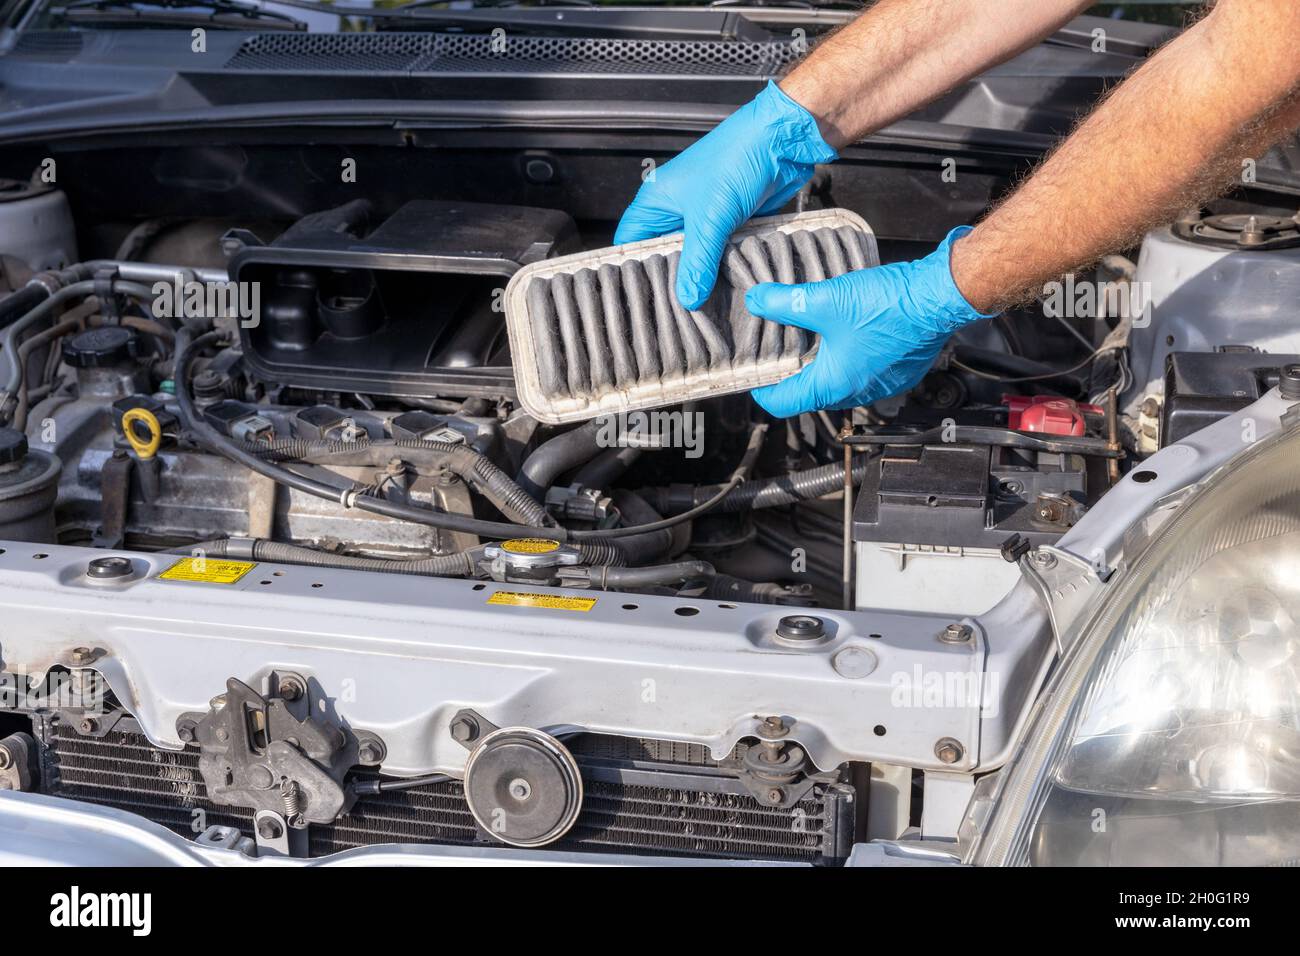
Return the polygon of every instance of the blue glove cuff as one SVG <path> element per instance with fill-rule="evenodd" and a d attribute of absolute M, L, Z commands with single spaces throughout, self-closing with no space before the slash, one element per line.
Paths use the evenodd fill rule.
<path fill-rule="evenodd" d="M 934 325 L 934 331 L 945 336 L 974 321 L 992 317 L 998 313 L 982 313 L 970 304 L 955 283 L 951 269 L 951 247 L 956 240 L 972 231 L 973 227 L 964 224 L 951 230 L 935 250 L 919 263 L 940 273 L 940 281 L 931 286 L 934 290 L 933 300 L 927 303 L 924 312 Z"/>
<path fill-rule="evenodd" d="M 773 131 L 773 141 L 777 145 L 780 158 L 797 163 L 809 165 L 831 162 L 838 158 L 837 152 L 824 141 L 814 116 L 780 88 L 775 81 L 769 81 L 764 90 L 752 101 L 760 124 L 767 126 Z"/>

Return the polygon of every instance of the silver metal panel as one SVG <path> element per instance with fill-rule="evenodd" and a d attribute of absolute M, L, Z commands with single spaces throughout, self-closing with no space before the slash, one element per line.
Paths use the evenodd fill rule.
<path fill-rule="evenodd" d="M 99 651 L 95 664 L 152 742 L 161 747 L 180 747 L 175 721 L 185 712 L 203 711 L 232 675 L 256 687 L 273 670 L 295 672 L 319 683 L 331 710 L 353 727 L 378 733 L 389 747 L 385 770 L 399 775 L 461 771 L 467 753 L 447 732 L 449 721 L 460 708 L 472 707 L 492 722 L 698 742 L 722 758 L 769 713 L 786 716 L 791 735 L 823 769 L 854 759 L 939 768 L 933 745 L 943 736 L 964 742 L 965 756 L 952 770 L 974 765 L 977 709 L 968 699 L 937 706 L 895 706 L 895 685 L 917 674 L 945 674 L 977 689 L 984 653 L 982 637 L 955 647 L 936 638 L 949 619 L 940 616 L 820 612 L 829 633 L 822 643 L 804 649 L 781 643 L 774 633 L 783 608 L 601 593 L 589 611 L 489 605 L 495 592 L 534 590 L 555 597 L 591 598 L 592 593 L 262 563 L 235 585 L 158 580 L 157 574 L 178 560 L 175 556 L 131 554 L 141 575 L 117 586 L 85 577 L 86 562 L 106 551 L 0 542 L 0 608 L 5 608 L 0 653 L 5 670 L 39 675 L 81 645 Z"/>

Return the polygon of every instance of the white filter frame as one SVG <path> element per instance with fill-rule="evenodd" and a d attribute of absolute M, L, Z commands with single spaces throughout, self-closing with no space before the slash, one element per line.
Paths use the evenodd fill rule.
<path fill-rule="evenodd" d="M 684 238 L 677 234 L 543 260 L 525 266 L 513 275 L 505 288 L 504 305 L 518 397 L 525 411 L 543 423 L 558 424 L 581 421 L 605 415 L 660 407 L 706 397 L 742 392 L 777 382 L 794 374 L 811 361 L 816 347 L 801 355 L 761 360 L 741 370 L 711 368 L 623 388 L 611 386 L 603 394 L 592 397 L 554 396 L 543 393 L 532 320 L 529 316 L 525 293 L 530 281 L 591 269 L 680 252 Z M 753 219 L 734 233 L 729 244 L 734 246 L 747 237 L 849 227 L 861 231 L 868 268 L 880 265 L 877 240 L 870 226 L 858 214 L 840 207 Z"/>

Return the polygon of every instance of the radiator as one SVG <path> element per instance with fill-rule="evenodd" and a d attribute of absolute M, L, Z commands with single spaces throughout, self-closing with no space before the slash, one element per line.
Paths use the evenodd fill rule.
<path fill-rule="evenodd" d="M 795 808 L 766 808 L 742 789 L 733 771 L 711 759 L 702 745 L 585 735 L 567 741 L 583 771 L 585 796 L 582 813 L 572 830 L 550 848 L 623 853 L 835 864 L 847 857 L 854 835 L 855 791 L 845 783 L 817 783 Z M 252 837 L 252 811 L 210 803 L 198 767 L 198 748 L 192 745 L 180 752 L 155 749 L 128 717 L 102 738 L 83 736 L 67 723 L 56 718 L 36 721 L 44 792 L 133 812 L 190 838 L 212 824 L 235 827 Z M 312 857 L 380 843 L 495 844 L 474 823 L 458 780 L 360 797 L 351 813 L 331 825 L 312 825 L 307 836 Z"/>

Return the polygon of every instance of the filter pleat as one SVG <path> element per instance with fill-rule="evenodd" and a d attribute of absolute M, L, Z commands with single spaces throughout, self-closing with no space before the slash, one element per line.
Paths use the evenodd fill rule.
<path fill-rule="evenodd" d="M 526 298 L 535 333 L 534 340 L 537 356 L 537 369 L 541 388 L 548 394 L 569 396 L 564 359 L 558 341 L 559 329 L 548 281 L 535 277 L 526 288 Z"/>
<path fill-rule="evenodd" d="M 608 339 L 606 320 L 603 310 L 596 272 L 591 269 L 583 269 L 574 274 L 573 285 L 577 308 L 579 312 L 590 368 L 590 381 L 594 390 L 608 389 L 614 382 L 612 350 Z"/>
<path fill-rule="evenodd" d="M 845 251 L 850 270 L 860 270 L 868 267 L 864 238 L 859 231 L 847 226 L 836 228 L 835 233 Z"/>
<path fill-rule="evenodd" d="M 819 247 L 822 254 L 822 261 L 826 264 L 827 277 L 842 275 L 850 270 L 842 249 L 833 231 L 829 229 L 820 229 L 813 232 L 813 236 Z"/>
<path fill-rule="evenodd" d="M 565 361 L 568 385 L 571 394 L 579 395 L 590 391 L 590 380 L 589 376 L 590 362 L 582 335 L 581 324 L 572 288 L 573 279 L 571 275 L 559 274 L 552 279 L 551 290 L 558 322 Z"/>
<path fill-rule="evenodd" d="M 601 305 L 604 313 L 608 341 L 611 351 L 615 380 L 618 388 L 630 388 L 637 382 L 637 367 L 632 345 L 628 306 L 623 294 L 622 277 L 618 268 L 612 264 L 606 263 L 598 268 Z"/>
<path fill-rule="evenodd" d="M 735 348 L 733 364 L 747 364 L 756 361 L 761 340 L 763 321 L 749 313 L 744 302 L 744 292 L 758 283 L 744 258 L 736 247 L 728 247 L 723 261 L 730 281 L 730 296 L 729 323 L 732 329 Z"/>
<path fill-rule="evenodd" d="M 719 370 L 731 368 L 733 349 L 727 333 L 727 326 L 716 319 L 713 314 L 720 309 L 722 297 L 714 294 L 700 310 L 690 310 L 687 314 L 708 355 L 708 367 L 713 370 Z M 680 253 L 674 253 L 669 259 L 670 275 L 675 277 Z M 674 296 L 673 300 L 675 309 L 684 311 Z"/>
<path fill-rule="evenodd" d="M 667 379 L 686 374 L 685 354 L 671 303 L 676 294 L 669 288 L 668 268 L 664 256 L 656 254 L 648 257 L 644 262 L 651 286 L 662 373 L 661 378 Z"/>
<path fill-rule="evenodd" d="M 767 249 L 774 267 L 776 281 L 787 284 L 797 283 L 794 254 L 789 234 L 778 231 L 763 237 L 763 242 Z M 793 325 L 786 325 L 782 332 L 781 355 L 793 357 L 800 355 L 807 349 L 808 343 L 807 333 L 802 329 Z"/>
<path fill-rule="evenodd" d="M 631 320 L 633 348 L 637 365 L 637 381 L 659 379 L 661 372 L 658 345 L 656 340 L 655 323 L 652 314 L 653 298 L 642 262 L 638 260 L 630 260 L 620 266 Z"/>

